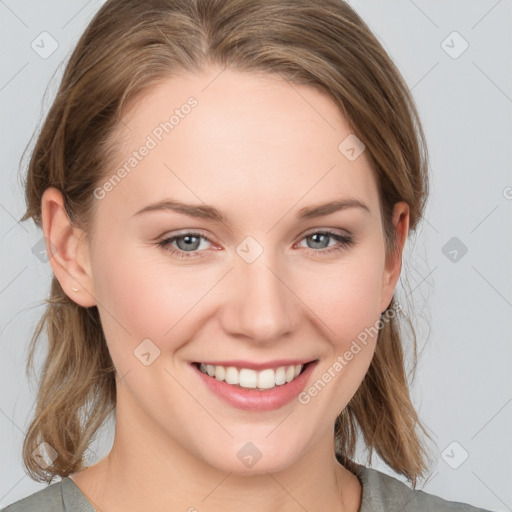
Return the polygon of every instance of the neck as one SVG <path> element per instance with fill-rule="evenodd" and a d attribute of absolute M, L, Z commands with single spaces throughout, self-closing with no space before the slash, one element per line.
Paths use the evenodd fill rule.
<path fill-rule="evenodd" d="M 301 510 L 322 510 L 336 512 L 357 512 L 360 508 L 362 489 L 358 479 L 338 462 L 334 456 L 333 438 L 327 434 L 311 449 L 284 470 L 272 473 L 268 472 L 248 476 L 219 470 L 195 456 L 163 433 L 156 433 L 145 425 L 126 422 L 116 422 L 116 432 L 113 447 L 108 456 L 98 463 L 71 477 L 99 512 L 128 512 L 146 510 L 161 512 L 172 510 L 181 510 L 191 512 L 228 512 L 242 509 L 246 512 L 288 512 Z"/>

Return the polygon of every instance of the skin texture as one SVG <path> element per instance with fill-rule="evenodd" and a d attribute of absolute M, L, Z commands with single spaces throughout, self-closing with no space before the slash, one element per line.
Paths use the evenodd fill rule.
<path fill-rule="evenodd" d="M 193 95 L 198 103 L 129 174 L 96 204 L 94 236 L 90 239 L 68 222 L 59 190 L 47 188 L 42 199 L 43 227 L 52 267 L 68 297 L 85 307 L 98 306 L 107 342 L 117 373 L 117 418 L 114 444 L 109 456 L 71 477 L 100 511 L 175 510 L 225 511 L 230 510 L 262 511 L 329 510 L 358 511 L 362 489 L 358 479 L 335 460 L 333 450 L 333 421 L 358 389 L 373 357 L 376 339 L 369 337 L 367 345 L 306 406 L 295 400 L 276 410 L 263 412 L 238 410 L 219 399 L 198 379 L 190 364 L 194 361 L 246 360 L 260 362 L 291 358 L 319 359 L 306 388 L 324 373 L 364 329 L 374 325 L 392 298 L 401 268 L 401 256 L 409 228 L 408 204 L 396 203 L 394 217 L 400 251 L 386 259 L 377 185 L 365 154 L 350 162 L 337 147 L 352 131 L 333 102 L 314 88 L 287 83 L 278 76 L 209 68 L 200 74 L 169 78 L 140 99 L 125 114 L 118 133 L 118 166 L 122 165 L 155 128 Z M 163 210 L 134 215 L 145 206 L 169 198 L 188 203 L 211 205 L 225 213 L 225 223 Z M 309 220 L 296 219 L 301 208 L 350 197 L 364 202 L 371 212 L 353 207 Z M 188 230 L 205 236 L 190 258 L 181 258 L 157 243 Z M 353 237 L 354 244 L 326 254 L 321 253 L 340 244 L 335 238 L 310 239 L 310 234 L 327 229 Z M 143 339 L 150 339 L 161 352 L 148 367 L 133 354 Z M 235 250 L 250 235 L 264 251 L 250 264 Z M 263 454 L 251 469 L 242 464 L 236 453 L 249 441 Z M 182 238 L 169 246 L 186 253 Z M 107 179 L 117 170 L 108 169 Z"/>

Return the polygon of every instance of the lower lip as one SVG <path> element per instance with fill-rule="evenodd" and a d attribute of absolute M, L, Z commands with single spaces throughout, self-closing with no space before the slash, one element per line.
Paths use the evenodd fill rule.
<path fill-rule="evenodd" d="M 230 405 L 240 409 L 248 410 L 267 411 L 278 409 L 295 399 L 303 389 L 316 364 L 316 361 L 309 363 L 299 376 L 290 382 L 264 391 L 227 384 L 225 381 L 220 381 L 200 371 L 196 365 L 192 365 L 197 374 L 210 390 Z"/>

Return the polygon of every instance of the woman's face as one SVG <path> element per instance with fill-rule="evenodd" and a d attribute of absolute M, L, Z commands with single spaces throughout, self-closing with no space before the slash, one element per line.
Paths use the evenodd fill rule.
<path fill-rule="evenodd" d="M 358 389 L 371 361 L 376 341 L 373 328 L 392 299 L 401 260 L 386 261 L 377 186 L 364 151 L 334 104 L 316 89 L 288 83 L 277 76 L 213 69 L 198 75 L 185 75 L 162 82 L 125 114 L 118 133 L 117 162 L 95 191 L 96 211 L 94 236 L 87 247 L 85 292 L 68 294 L 76 301 L 98 306 L 107 342 L 117 373 L 117 420 L 119 432 L 162 458 L 181 451 L 222 470 L 241 473 L 275 471 L 286 468 L 317 446 L 332 448 L 334 420 Z M 406 206 L 398 204 L 406 214 L 400 218 L 399 228 L 404 236 L 408 225 Z M 345 209 L 331 206 L 342 201 L 353 201 Z M 303 373 L 295 378 L 294 365 L 304 365 Z"/>

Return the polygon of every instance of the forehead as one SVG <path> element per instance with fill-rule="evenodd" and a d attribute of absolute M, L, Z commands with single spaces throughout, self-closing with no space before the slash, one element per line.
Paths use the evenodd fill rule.
<path fill-rule="evenodd" d="M 136 208 L 169 195 L 197 203 L 199 198 L 210 204 L 216 202 L 258 210 L 265 203 L 289 208 L 303 199 L 307 204 L 347 195 L 358 197 L 370 204 L 378 199 L 376 185 L 364 151 L 355 159 L 349 159 L 344 152 L 346 141 L 353 137 L 351 127 L 331 99 L 317 89 L 287 82 L 278 75 L 214 69 L 209 69 L 197 74 L 187 74 L 166 79 L 132 103 L 120 122 L 116 149 L 117 161 L 110 174 L 123 166 L 128 172 L 110 196 L 115 196 Z"/>

